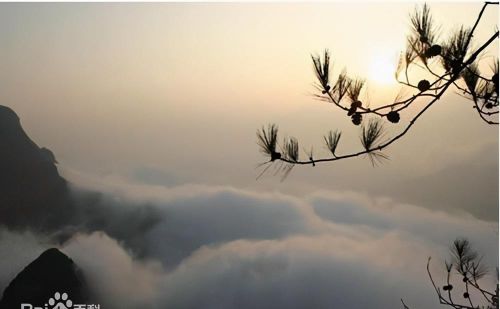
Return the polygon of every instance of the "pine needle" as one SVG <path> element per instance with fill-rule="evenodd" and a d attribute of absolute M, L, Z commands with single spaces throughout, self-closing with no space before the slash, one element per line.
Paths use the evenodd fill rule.
<path fill-rule="evenodd" d="M 365 80 L 363 79 L 357 78 L 355 79 L 351 79 L 348 85 L 348 95 L 350 99 L 354 102 L 354 101 L 358 101 L 359 96 L 363 87 L 365 83 Z"/>
<path fill-rule="evenodd" d="M 336 155 L 335 152 L 337 148 L 342 132 L 341 132 L 337 130 L 335 131 L 329 131 L 329 133 L 325 136 L 324 137 L 325 143 L 328 149 L 332 154 L 335 158 Z"/>
<path fill-rule="evenodd" d="M 289 161 L 297 162 L 299 159 L 299 148 L 298 141 L 295 137 L 291 137 L 289 138 L 285 138 L 283 145 L 283 151 L 286 159 L 291 160 Z"/>
<path fill-rule="evenodd" d="M 372 149 L 380 140 L 384 134 L 384 131 L 382 121 L 379 119 L 373 119 L 373 118 L 369 120 L 368 124 L 363 125 L 362 130 L 361 141 L 364 148 L 368 151 Z"/>
<path fill-rule="evenodd" d="M 323 59 L 322 61 L 320 56 L 315 56 L 311 55 L 312 60 L 313 62 L 313 66 L 315 74 L 323 89 L 327 89 L 329 85 L 330 65 L 330 54 L 328 50 L 325 50 Z"/>
<path fill-rule="evenodd" d="M 448 71 L 456 70 L 461 65 L 465 58 L 468 53 L 470 44 L 468 44 L 468 38 L 471 32 L 471 29 L 466 29 L 462 26 L 450 37 L 448 41 L 443 47 L 442 57 L 442 61 L 444 68 Z"/>
<path fill-rule="evenodd" d="M 424 41 L 430 45 L 434 42 L 436 37 L 435 32 L 436 30 L 432 16 L 430 13 L 430 9 L 428 5 L 424 4 L 420 10 L 417 7 L 415 10 L 410 16 L 410 20 L 412 25 L 412 29 L 414 32 L 414 34 L 419 41 Z"/>
<path fill-rule="evenodd" d="M 478 67 L 476 63 L 473 63 L 464 70 L 461 75 L 469 91 L 475 100 L 476 98 L 476 88 L 478 84 L 479 76 L 480 73 Z"/>
<path fill-rule="evenodd" d="M 382 121 L 379 119 L 370 119 L 369 123 L 363 125 L 362 129 L 362 133 L 360 139 L 363 146 L 368 153 L 367 154 L 371 162 L 372 166 L 376 166 L 377 164 L 389 159 L 389 157 L 379 150 L 376 150 L 377 146 L 385 134 Z"/>
<path fill-rule="evenodd" d="M 339 74 L 339 75 L 337 80 L 333 88 L 333 92 L 335 93 L 337 98 L 337 102 L 341 103 L 340 102 L 348 92 L 348 91 L 350 87 L 351 80 L 347 77 L 347 73 L 345 69 Z"/>
<path fill-rule="evenodd" d="M 259 146 L 261 152 L 269 156 L 271 156 L 276 153 L 276 148 L 278 137 L 278 126 L 275 124 L 269 124 L 267 128 L 263 127 L 257 131 L 257 136 L 258 140 L 257 143 Z"/>

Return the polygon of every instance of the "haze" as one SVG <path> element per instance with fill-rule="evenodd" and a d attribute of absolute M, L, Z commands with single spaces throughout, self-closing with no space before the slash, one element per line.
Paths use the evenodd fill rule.
<path fill-rule="evenodd" d="M 334 128 L 345 132 L 338 150 L 343 153 L 359 149 L 359 130 L 344 113 L 312 97 L 314 77 L 310 55 L 329 49 L 333 57 L 335 74 L 345 67 L 350 75 L 368 78 L 368 90 L 364 97 L 374 106 L 394 99 L 399 88 L 388 76 L 404 47 L 414 3 L 342 3 L 197 3 L 84 3 L 58 4 L 0 3 L 0 103 L 15 110 L 28 134 L 39 145 L 52 149 L 59 163 L 59 171 L 75 185 L 160 203 L 188 195 L 186 216 L 199 213 L 191 198 L 223 206 L 205 214 L 209 223 L 212 217 L 242 220 L 247 216 L 230 211 L 232 203 L 259 204 L 257 220 L 267 218 L 266 211 L 261 215 L 260 205 L 287 205 L 282 216 L 270 215 L 261 235 L 250 227 L 244 231 L 227 228 L 232 237 L 217 236 L 199 241 L 178 260 L 194 266 L 175 270 L 175 277 L 150 279 L 156 273 L 143 265 L 138 268 L 147 283 L 177 292 L 160 297 L 162 303 L 183 306 L 185 299 L 193 299 L 191 306 L 202 306 L 195 296 L 213 283 L 207 274 L 193 290 L 188 278 L 200 266 L 213 264 L 222 255 L 233 263 L 246 254 L 269 253 L 280 268 L 282 255 L 295 260 L 290 264 L 293 270 L 282 282 L 299 282 L 308 261 L 307 252 L 320 252 L 324 242 L 346 247 L 348 258 L 335 256 L 334 261 L 356 260 L 363 251 L 362 266 L 370 269 L 370 255 L 376 256 L 376 265 L 390 265 L 383 252 L 369 250 L 365 227 L 386 235 L 374 242 L 408 259 L 406 239 L 418 238 L 420 265 L 413 264 L 416 273 L 425 266 L 426 257 L 462 233 L 473 236 L 494 262 L 497 257 L 498 231 L 498 128 L 486 125 L 471 108 L 472 103 L 451 91 L 416 124 L 410 133 L 386 152 L 392 160 L 374 169 L 367 159 L 358 158 L 314 167 L 297 167 L 284 182 L 268 174 L 256 181 L 260 171 L 256 166 L 267 159 L 259 153 L 254 132 L 263 125 L 278 123 L 281 133 L 299 138 L 302 148 L 325 154 L 322 135 Z M 473 25 L 481 3 L 430 3 L 443 37 L 461 25 Z M 81 246 L 91 246 L 100 241 L 114 253 L 123 250 L 113 239 L 91 235 L 69 245 L 67 252 L 83 255 Z M 478 43 L 492 35 L 498 20 L 498 8 L 488 9 L 474 39 Z M 364 288 L 385 305 L 398 306 L 401 295 L 383 294 L 370 279 Z M 236 293 L 247 295 L 277 288 L 271 281 L 234 287 Z M 438 238 L 425 234 L 427 222 L 451 226 Z M 362 245 L 329 238 L 332 231 L 362 238 Z M 328 253 L 312 260 L 311 265 L 329 265 Z M 423 275 L 417 285 L 432 297 L 429 283 Z M 482 56 L 492 61 L 498 53 L 497 44 Z M 304 227 L 306 220 L 321 235 L 305 241 L 312 227 Z M 153 234 L 156 241 L 173 227 L 162 227 Z M 254 238 L 280 242 L 276 247 L 271 243 L 245 243 Z M 334 229 L 315 222 L 319 219 L 341 224 Z M 285 228 L 272 226 L 285 219 L 295 221 Z M 404 232 L 395 240 L 386 229 Z M 325 286 L 336 284 L 334 279 L 321 277 Z M 419 300 L 404 288 L 400 289 L 417 304 Z M 394 271 L 394 283 L 398 280 L 402 266 Z M 389 127 L 389 134 L 397 132 L 400 126 Z M 281 252 L 289 244 L 294 252 Z M 152 299 L 151 290 L 143 298 Z M 127 295 L 126 288 L 116 294 Z M 297 238 L 281 240 L 292 234 Z M 321 275 L 321 266 L 313 271 Z M 192 223 L 187 219 L 184 228 Z"/>

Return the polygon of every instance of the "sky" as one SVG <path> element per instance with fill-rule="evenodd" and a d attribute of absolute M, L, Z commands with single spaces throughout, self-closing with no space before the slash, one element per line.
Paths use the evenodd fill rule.
<path fill-rule="evenodd" d="M 423 272 L 428 255 L 445 256 L 446 246 L 457 236 L 470 236 L 487 255 L 493 269 L 498 263 L 498 127 L 485 125 L 471 108 L 472 103 L 451 90 L 421 118 L 406 136 L 387 150 L 390 160 L 375 168 L 363 157 L 310 167 L 296 167 L 284 182 L 271 174 L 256 180 L 261 170 L 256 165 L 265 161 L 256 144 L 256 130 L 269 123 L 277 123 L 283 135 L 298 137 L 302 149 L 314 148 L 319 157 L 328 155 L 322 143 L 323 135 L 335 128 L 343 131 L 339 152 L 346 153 L 360 149 L 359 130 L 342 111 L 315 99 L 314 76 L 310 55 L 331 50 L 335 75 L 344 68 L 352 75 L 368 79 L 362 100 L 373 106 L 393 99 L 400 89 L 391 78 L 409 31 L 409 14 L 416 4 L 407 2 L 338 3 L 56 3 L 50 4 L 0 3 L 0 103 L 15 110 L 29 136 L 39 145 L 54 151 L 60 173 L 74 185 L 75 190 L 88 189 L 103 192 L 106 197 L 102 202 L 114 217 L 121 218 L 116 199 L 136 207 L 148 202 L 157 211 L 158 223 L 149 231 L 137 236 L 145 244 L 126 246 L 109 231 L 78 235 L 62 248 L 85 266 L 103 294 L 103 301 L 118 309 L 128 304 L 140 308 L 162 304 L 172 307 L 251 307 L 250 298 L 263 305 L 277 302 L 283 307 L 307 307 L 313 299 L 319 308 L 341 303 L 343 308 L 358 308 L 365 303 L 379 304 L 381 308 L 399 308 L 399 299 L 406 296 L 416 307 L 431 308 L 435 303 L 430 285 Z M 446 38 L 456 27 L 473 24 L 482 4 L 481 3 L 430 3 L 433 15 L 440 26 L 440 37 Z M 19 255 L 4 258 L 19 266 L 47 244 L 40 235 L 0 231 L 0 246 L 19 246 Z M 493 34 L 498 18 L 498 8 L 488 8 L 474 38 L 475 46 Z M 144 291 L 134 291 L 134 302 L 127 299 L 133 286 L 111 284 L 137 278 L 144 284 Z M 498 53 L 498 42 L 482 56 L 484 72 Z M 401 125 L 388 125 L 388 135 L 397 134 L 411 118 L 411 113 L 402 115 Z M 0 269 L 0 289 L 15 268 L 5 262 Z M 361 287 L 364 297 L 352 292 L 352 286 L 359 284 L 355 276 L 363 276 Z M 85 255 L 85 248 L 94 248 L 101 259 L 91 260 Z M 146 258 L 133 255 L 134 250 L 147 252 Z M 110 256 L 121 262 L 111 267 Z M 429 297 L 420 299 L 416 290 Z M 439 225 L 439 232 L 428 232 Z"/>

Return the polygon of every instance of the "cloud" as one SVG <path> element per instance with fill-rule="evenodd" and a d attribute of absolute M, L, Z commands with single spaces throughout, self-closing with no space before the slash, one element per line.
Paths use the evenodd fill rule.
<path fill-rule="evenodd" d="M 85 277 L 91 287 L 93 297 L 105 308 L 146 308 L 152 305 L 151 300 L 155 298 L 157 294 L 156 286 L 159 282 L 163 272 L 160 262 L 144 260 L 136 261 L 132 253 L 124 248 L 115 240 L 103 233 L 96 232 L 89 235 L 81 234 L 74 236 L 61 250 L 73 258 L 76 264 L 84 270 Z"/>
<path fill-rule="evenodd" d="M 403 204 L 387 198 L 372 198 L 352 192 L 334 193 L 322 192 L 309 197 L 309 203 L 319 217 L 325 220 L 359 229 L 366 228 L 383 233 L 394 231 L 407 234 L 407 237 L 413 237 L 429 243 L 433 243 L 439 246 L 446 246 L 457 237 L 466 237 L 476 244 L 481 251 L 487 251 L 497 246 L 497 234 L 498 226 L 496 222 L 485 221 L 478 219 L 467 213 L 450 214 L 442 210 L 432 210 L 409 204 Z M 497 253 L 492 251 L 490 262 L 496 263 Z"/>
<path fill-rule="evenodd" d="M 45 247 L 50 246 L 50 240 L 42 236 L 36 236 L 29 232 L 12 232 L 5 229 L 0 224 L 0 291 L 4 290 L 12 279 L 26 266 L 39 256 Z"/>
<path fill-rule="evenodd" d="M 71 227 L 77 232 L 60 246 L 81 267 L 100 302 L 108 308 L 267 308 L 357 308 L 369 306 L 375 308 L 400 308 L 399 298 L 403 297 L 414 308 L 437 308 L 435 295 L 425 272 L 427 257 L 433 255 L 432 271 L 442 280 L 443 262 L 449 243 L 459 236 L 467 236 L 485 257 L 485 263 L 493 269 L 497 264 L 498 225 L 463 214 L 452 214 L 399 203 L 387 198 L 375 198 L 355 192 L 320 192 L 300 198 L 274 193 L 261 193 L 220 186 L 186 185 L 171 187 L 131 185 L 118 179 L 92 180 L 79 179 L 79 188 L 73 188 L 74 198 L 80 201 L 78 217 L 82 225 Z M 0 236 L 0 247 L 3 257 L 0 269 L 0 284 L 4 285 L 30 260 L 38 256 L 42 249 L 52 245 L 41 235 L 4 231 Z M 485 281 L 490 285 L 493 278 Z"/>
<path fill-rule="evenodd" d="M 250 241 L 236 241 L 214 248 L 203 248 L 181 264 L 176 270 L 165 277 L 160 303 L 164 303 L 167 307 L 188 308 L 363 308 L 369 304 L 373 308 L 399 308 L 399 298 L 404 297 L 413 302 L 416 295 L 427 295 L 426 299 L 417 303 L 427 308 L 432 308 L 433 296 L 426 288 L 425 276 L 418 272 L 415 267 L 411 267 L 415 257 L 411 257 L 412 251 L 416 249 L 423 255 L 427 250 L 421 246 L 412 246 L 394 235 L 357 242 L 342 236 L 325 235 L 320 237 L 295 237 L 284 240 Z"/>
<path fill-rule="evenodd" d="M 315 228 L 308 221 L 314 219 L 314 213 L 297 200 L 283 195 L 262 195 L 226 187 L 215 187 L 187 185 L 168 189 L 159 187 L 129 185 L 120 189 L 118 185 L 112 189 L 108 186 L 103 188 L 110 190 L 104 194 L 97 194 L 93 192 L 74 188 L 74 194 L 77 205 L 79 219 L 73 221 L 82 222 L 80 226 L 69 226 L 66 230 L 82 232 L 102 231 L 122 242 L 137 255 L 143 257 L 153 257 L 161 260 L 166 267 L 173 267 L 201 246 L 241 239 L 276 239 L 295 234 L 311 233 Z"/>

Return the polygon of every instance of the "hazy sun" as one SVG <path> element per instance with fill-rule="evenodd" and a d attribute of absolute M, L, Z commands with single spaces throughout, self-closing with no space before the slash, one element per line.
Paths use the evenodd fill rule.
<path fill-rule="evenodd" d="M 397 64 L 397 58 L 393 53 L 389 51 L 385 51 L 377 50 L 372 53 L 372 56 L 369 69 L 369 79 L 375 82 L 382 84 L 391 84 L 396 83 L 395 76 L 395 72 Z"/>

